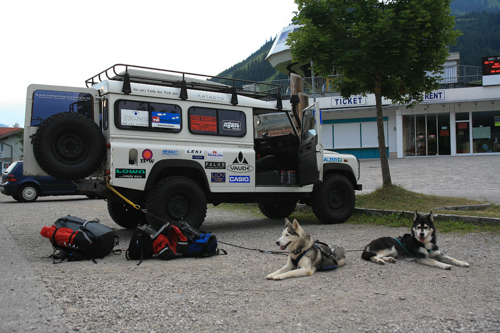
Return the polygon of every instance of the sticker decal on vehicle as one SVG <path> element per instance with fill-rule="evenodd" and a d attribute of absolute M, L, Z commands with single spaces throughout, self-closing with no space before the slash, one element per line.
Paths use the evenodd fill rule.
<path fill-rule="evenodd" d="M 146 178 L 146 170 L 144 169 L 128 169 L 122 168 L 120 169 L 116 169 L 115 172 L 115 177 L 118 178 L 124 178 L 135 179 Z"/>
<path fill-rule="evenodd" d="M 250 183 L 250 176 L 229 176 L 229 183 Z"/>
<path fill-rule="evenodd" d="M 163 155 L 161 156 L 180 156 L 183 154 L 178 150 L 172 150 L 164 149 L 166 150 L 162 150 L 161 154 Z"/>
<path fill-rule="evenodd" d="M 254 170 L 254 167 L 248 164 L 247 160 L 244 157 L 242 152 L 240 151 L 237 157 L 233 162 L 232 164 L 227 167 L 228 171 L 230 171 L 240 173 L 245 173 L 250 172 Z"/>
<path fill-rule="evenodd" d="M 208 151 L 207 154 L 207 159 L 212 160 L 222 160 L 224 155 L 223 152 L 224 151 Z"/>
<path fill-rule="evenodd" d="M 205 162 L 205 169 L 225 169 L 226 167 L 226 162 Z"/>
<path fill-rule="evenodd" d="M 153 155 L 153 152 L 149 149 L 145 149 L 144 151 L 143 149 L 142 156 L 143 157 L 140 161 L 140 163 L 154 163 L 154 159 L 152 159 Z"/>
<path fill-rule="evenodd" d="M 211 173 L 211 183 L 225 183 L 226 175 L 226 173 L 218 172 L 214 172 L 216 173 Z"/>
<path fill-rule="evenodd" d="M 323 161 L 326 162 L 341 162 L 343 161 L 342 158 L 332 157 L 324 157 Z"/>
<path fill-rule="evenodd" d="M 204 150 L 200 149 L 186 149 L 186 154 L 204 154 Z"/>

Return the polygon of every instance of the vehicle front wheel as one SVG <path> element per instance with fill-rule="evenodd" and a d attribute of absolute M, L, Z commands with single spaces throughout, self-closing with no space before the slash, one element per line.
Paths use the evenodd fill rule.
<path fill-rule="evenodd" d="M 286 218 L 294 212 L 296 208 L 296 201 L 286 201 L 282 202 L 271 202 L 257 203 L 260 210 L 265 216 L 269 218 L 274 219 Z"/>
<path fill-rule="evenodd" d="M 183 220 L 191 226 L 198 229 L 200 228 L 206 216 L 207 208 L 207 200 L 204 192 L 200 186 L 192 179 L 182 176 L 173 176 L 164 179 L 158 183 L 150 193 L 147 200 L 147 205 L 148 213 L 147 217 L 150 225 L 157 229 L 161 228 L 166 222 L 174 222 Z"/>
<path fill-rule="evenodd" d="M 354 211 L 355 203 L 355 196 L 353 184 L 343 175 L 339 174 L 330 174 L 325 176 L 323 183 L 315 184 L 312 195 L 311 206 L 316 217 L 323 223 L 328 224 L 342 223 L 348 220 Z"/>
<path fill-rule="evenodd" d="M 39 190 L 37 186 L 32 184 L 26 184 L 22 186 L 21 187 L 18 192 L 18 197 L 20 202 L 32 202 L 36 201 L 39 195 Z"/>
<path fill-rule="evenodd" d="M 146 215 L 143 211 L 136 209 L 129 204 L 124 202 L 122 203 L 108 200 L 107 203 L 108 212 L 113 221 L 123 228 L 130 229 L 134 229 L 140 224 L 147 224 L 147 220 Z"/>

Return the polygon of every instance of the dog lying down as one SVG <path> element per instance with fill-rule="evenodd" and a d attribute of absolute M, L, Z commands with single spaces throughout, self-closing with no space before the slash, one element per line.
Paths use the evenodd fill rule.
<path fill-rule="evenodd" d="M 283 250 L 288 249 L 289 253 L 287 264 L 283 267 L 275 272 L 268 275 L 266 279 L 280 280 L 293 277 L 312 276 L 316 270 L 331 270 L 345 265 L 346 260 L 345 251 L 342 247 L 334 245 L 330 246 L 320 242 L 315 242 L 313 238 L 302 228 L 295 219 L 292 224 L 288 219 L 285 219 L 285 228 L 281 236 L 275 243 Z"/>
<path fill-rule="evenodd" d="M 362 259 L 371 261 L 382 265 L 386 262 L 396 263 L 396 258 L 414 258 L 421 264 L 448 270 L 451 269 L 451 264 L 462 267 L 469 267 L 468 263 L 443 255 L 440 251 L 436 243 L 436 231 L 434 225 L 432 211 L 428 216 L 423 217 L 415 211 L 413 226 L 411 230 L 411 234 L 406 234 L 402 237 L 395 238 L 387 237 L 378 238 L 366 246 L 362 254 Z"/>

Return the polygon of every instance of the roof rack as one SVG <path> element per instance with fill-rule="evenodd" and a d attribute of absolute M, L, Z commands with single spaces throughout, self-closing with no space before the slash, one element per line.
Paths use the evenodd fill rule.
<path fill-rule="evenodd" d="M 239 79 L 222 77 L 175 71 L 148 67 L 122 64 L 115 64 L 85 81 L 87 88 L 106 80 L 124 81 L 122 92 L 129 95 L 131 91 L 130 83 L 135 83 L 152 84 L 161 86 L 176 87 L 181 88 L 180 97 L 184 100 L 188 99 L 187 89 L 227 93 L 232 95 L 231 102 L 234 106 L 238 104 L 238 95 L 259 99 L 270 100 L 277 100 L 277 108 L 282 110 L 281 91 L 281 85 L 275 84 L 268 82 L 244 80 Z"/>

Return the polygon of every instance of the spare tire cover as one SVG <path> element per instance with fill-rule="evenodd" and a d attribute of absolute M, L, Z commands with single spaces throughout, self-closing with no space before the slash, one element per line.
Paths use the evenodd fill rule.
<path fill-rule="evenodd" d="M 97 170 L 101 165 L 106 153 L 105 140 L 100 128 L 90 119 L 82 114 L 67 112 L 54 115 L 46 119 L 38 128 L 33 140 L 33 147 L 35 158 L 42 169 L 48 174 L 56 178 L 63 180 L 78 180 L 87 177 Z"/>

